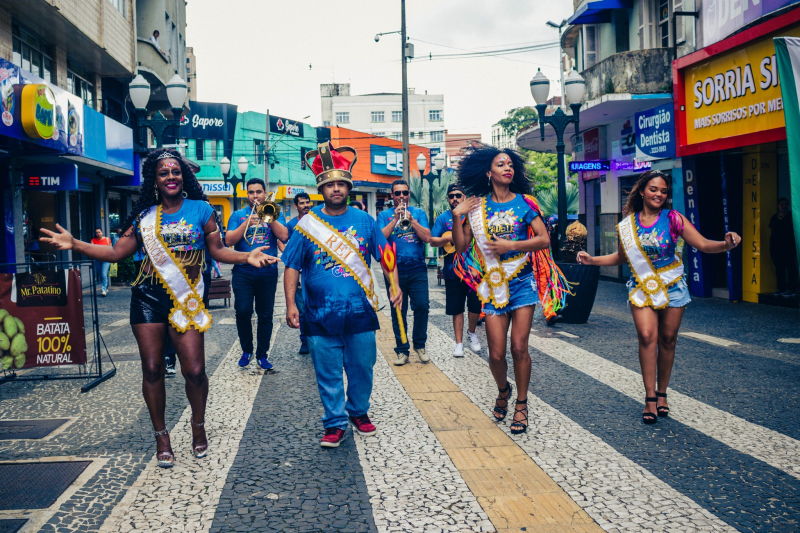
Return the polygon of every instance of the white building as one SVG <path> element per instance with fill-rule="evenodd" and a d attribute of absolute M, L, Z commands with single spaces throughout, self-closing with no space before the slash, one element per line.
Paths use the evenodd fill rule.
<path fill-rule="evenodd" d="M 350 83 L 342 84 L 324 84 L 320 85 L 322 123 L 324 127 L 339 126 L 397 140 L 402 140 L 402 98 L 400 93 L 380 93 L 350 96 Z M 434 149 L 443 150 L 445 146 L 444 97 L 440 95 L 416 94 L 414 88 L 409 88 L 408 102 L 409 106 L 409 142 Z"/>

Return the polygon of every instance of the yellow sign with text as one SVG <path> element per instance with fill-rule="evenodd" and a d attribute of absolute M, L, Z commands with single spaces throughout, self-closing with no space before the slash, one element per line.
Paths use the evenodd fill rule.
<path fill-rule="evenodd" d="M 684 87 L 686 126 L 686 145 L 785 127 L 785 122 L 773 38 L 769 36 L 738 50 L 724 54 L 686 69 L 684 80 Z M 786 31 L 781 31 L 779 35 L 800 37 L 800 26 Z"/>

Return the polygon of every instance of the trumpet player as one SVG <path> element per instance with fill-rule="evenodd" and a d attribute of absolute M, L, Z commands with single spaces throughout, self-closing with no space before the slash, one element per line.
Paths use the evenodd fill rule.
<path fill-rule="evenodd" d="M 460 279 L 454 271 L 454 261 L 455 257 L 454 242 L 452 235 L 453 219 L 452 211 L 467 198 L 458 184 L 450 184 L 447 189 L 447 198 L 450 210 L 444 212 L 436 219 L 432 231 L 431 246 L 445 248 L 444 266 L 443 270 L 446 296 L 445 315 L 452 316 L 456 345 L 453 353 L 453 357 L 464 357 L 463 344 L 464 308 L 466 299 L 468 314 L 468 334 L 470 349 L 476 353 L 480 353 L 481 347 L 476 331 L 482 305 L 475 291 L 471 290 L 467 283 Z"/>
<path fill-rule="evenodd" d="M 265 370 L 271 370 L 273 366 L 268 357 L 273 326 L 273 311 L 278 275 L 277 265 L 273 264 L 265 267 L 255 267 L 248 265 L 236 265 L 233 270 L 232 284 L 237 331 L 243 353 L 238 363 L 240 367 L 247 367 L 255 355 L 259 366 Z M 286 241 L 289 235 L 282 212 L 278 209 L 278 217 L 270 222 L 262 221 L 257 214 L 257 209 L 267 198 L 264 181 L 258 178 L 252 178 L 246 182 L 248 206 L 234 212 L 229 219 L 225 239 L 226 244 L 233 247 L 238 251 L 247 251 L 266 246 L 263 252 L 272 256 L 278 257 L 278 240 Z M 257 319 L 256 349 L 254 350 L 252 326 L 251 320 L 254 302 Z"/>
<path fill-rule="evenodd" d="M 428 277 L 423 244 L 430 242 L 431 235 L 426 214 L 423 210 L 409 205 L 410 193 L 408 184 L 405 180 L 399 179 L 392 183 L 392 193 L 394 208 L 382 211 L 377 218 L 378 225 L 390 244 L 397 244 L 397 270 L 399 278 L 399 287 L 403 295 L 402 310 L 403 320 L 405 324 L 409 305 L 414 313 L 414 324 L 411 338 L 415 352 L 421 362 L 427 363 L 430 359 L 425 350 L 426 345 L 429 308 Z M 396 359 L 393 364 L 399 366 L 406 364 L 409 359 L 409 343 L 402 342 L 396 314 L 392 314 L 393 331 L 396 339 Z"/>

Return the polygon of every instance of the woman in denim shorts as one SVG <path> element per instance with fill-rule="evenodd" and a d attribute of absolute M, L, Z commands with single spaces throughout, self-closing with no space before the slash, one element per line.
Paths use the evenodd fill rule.
<path fill-rule="evenodd" d="M 490 146 L 479 146 L 459 161 L 458 183 L 469 198 L 452 211 L 455 221 L 477 209 L 483 209 L 489 248 L 501 262 L 517 259 L 523 254 L 549 248 L 549 237 L 545 226 L 538 212 L 523 196 L 531 194 L 531 183 L 526 174 L 523 158 L 511 149 L 500 150 Z M 510 429 L 513 434 L 525 432 L 528 425 L 527 396 L 531 373 L 531 360 L 528 351 L 528 338 L 535 306 L 539 300 L 530 262 L 528 258 L 508 283 L 508 301 L 501 307 L 495 306 L 491 300 L 484 301 L 490 368 L 499 390 L 493 413 L 498 421 L 505 419 L 509 402 L 512 396 L 512 388 L 507 379 L 508 367 L 506 360 L 507 336 L 511 327 L 511 351 L 517 388 L 516 406 Z M 464 253 L 473 240 L 473 234 L 469 223 L 453 225 L 452 231 L 457 254 Z M 528 237 L 531 228 L 534 236 Z"/>
<path fill-rule="evenodd" d="M 687 244 L 705 253 L 723 253 L 736 247 L 742 241 L 738 234 L 729 231 L 723 241 L 709 241 L 700 234 L 683 215 L 672 209 L 672 194 L 671 177 L 656 170 L 644 173 L 632 188 L 623 212 L 625 218 L 632 215 L 631 222 L 643 256 L 659 277 L 682 266 L 676 252 L 677 241 L 682 237 Z M 667 299 L 659 305 L 653 304 L 650 295 L 640 305 L 640 298 L 634 298 L 635 293 L 648 295 L 635 275 L 627 283 L 630 306 L 639 341 L 639 357 L 646 396 L 642 422 L 646 424 L 654 424 L 659 416 L 668 416 L 667 390 L 674 361 L 676 339 L 685 307 L 691 300 L 684 274 L 663 284 L 667 287 Z M 602 266 L 615 266 L 630 261 L 620 240 L 618 252 L 596 258 L 583 251 L 578 254 L 578 261 L 583 264 Z"/>

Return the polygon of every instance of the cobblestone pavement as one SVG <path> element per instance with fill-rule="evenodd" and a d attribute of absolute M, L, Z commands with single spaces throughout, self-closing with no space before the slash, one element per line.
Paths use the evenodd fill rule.
<path fill-rule="evenodd" d="M 275 328 L 271 358 L 279 372 L 265 375 L 255 364 L 243 371 L 237 365 L 239 350 L 232 307 L 212 306 L 215 324 L 205 342 L 211 388 L 207 417 L 210 457 L 197 461 L 190 456 L 189 410 L 181 376 L 167 379 L 167 420 L 177 457 L 176 467 L 165 471 L 154 466 L 155 445 L 140 388 L 141 375 L 132 333 L 127 324 L 129 289 L 117 286 L 97 302 L 102 334 L 119 370 L 116 376 L 86 394 L 80 394 L 81 381 L 20 382 L 0 385 L 0 420 L 59 418 L 71 420 L 50 438 L 35 440 L 0 440 L 1 462 L 89 460 L 92 464 L 51 508 L 40 510 L 0 510 L 0 520 L 28 519 L 22 531 L 216 531 L 523 531 L 595 531 L 796 531 L 800 529 L 800 420 L 790 415 L 800 408 L 797 385 L 800 374 L 800 351 L 777 339 L 800 336 L 798 315 L 779 308 L 696 299 L 685 314 L 681 335 L 670 390 L 671 416 L 650 427 L 640 422 L 643 399 L 635 333 L 626 305 L 624 285 L 602 281 L 589 323 L 548 328 L 537 317 L 528 344 L 534 367 L 529 396 L 530 428 L 526 434 L 510 436 L 508 422 L 496 424 L 489 419 L 496 388 L 488 370 L 486 349 L 453 359 L 452 321 L 444 313 L 444 289 L 430 272 L 431 306 L 428 347 L 433 362 L 393 368 L 386 359 L 391 335 L 382 331 L 370 414 L 380 431 L 368 439 L 349 432 L 341 448 L 320 449 L 322 412 L 310 357 L 298 354 L 298 333 L 283 325 Z M 276 297 L 275 320 L 279 324 L 286 311 L 281 289 Z M 566 510 L 555 491 L 560 491 L 577 511 Z"/>

